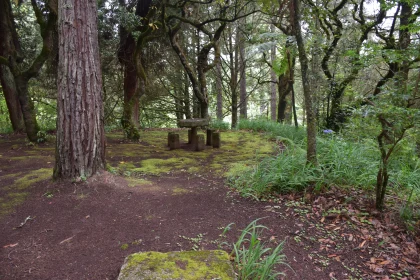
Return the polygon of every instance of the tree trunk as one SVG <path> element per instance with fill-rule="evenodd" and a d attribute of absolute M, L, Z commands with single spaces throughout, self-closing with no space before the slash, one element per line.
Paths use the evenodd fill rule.
<path fill-rule="evenodd" d="M 57 104 L 58 108 L 56 158 L 54 173 L 54 178 L 85 179 L 105 168 L 105 142 L 102 95 L 102 84 L 98 42 L 97 12 L 96 1 L 76 0 L 59 0 L 59 45 L 58 90 Z"/>
<path fill-rule="evenodd" d="M 28 138 L 32 142 L 36 142 L 39 129 L 36 119 L 33 103 L 28 92 L 28 84 L 29 80 L 40 67 L 36 68 L 39 64 L 43 64 L 43 58 L 47 55 L 43 45 L 43 52 L 41 52 L 35 61 L 40 61 L 36 64 L 34 63 L 28 70 L 22 73 L 17 65 L 22 62 L 21 51 L 18 36 L 12 12 L 10 1 L 6 0 L 7 1 L 0 1 L 0 34 L 2 37 L 0 44 L 0 56 L 4 57 L 8 62 L 8 65 L 10 72 L 2 71 L 4 79 L 8 73 L 13 74 L 13 79 L 7 78 L 8 82 L 14 80 L 16 86 L 9 85 L 7 88 L 11 90 L 16 89 L 17 94 Z"/>
<path fill-rule="evenodd" d="M 290 123 L 291 119 L 291 97 L 292 87 L 293 85 L 289 82 L 290 78 L 290 70 L 288 69 L 285 73 L 279 76 L 278 81 L 278 90 L 279 94 L 278 107 L 278 113 L 277 115 L 278 119 L 277 121 L 281 123 Z M 292 76 L 294 75 L 293 73 Z"/>
<path fill-rule="evenodd" d="M 184 92 L 184 110 L 186 119 L 191 119 L 192 113 L 191 115 L 190 101 L 189 86 L 190 82 L 186 73 L 184 72 Z"/>
<path fill-rule="evenodd" d="M 0 79 L 2 88 L 9 114 L 9 116 L 12 126 L 14 132 L 25 132 L 25 127 L 21 107 L 19 101 L 18 95 L 14 78 L 8 67 L 4 65 L 0 65 Z"/>
<path fill-rule="evenodd" d="M 243 35 L 241 30 L 238 28 L 237 35 L 238 40 L 239 58 L 239 70 L 238 68 L 240 75 L 240 110 L 240 119 L 246 119 L 247 117 L 247 104 L 248 100 L 247 100 L 246 77 L 246 69 L 245 46 L 245 39 Z M 244 25 L 245 23 L 243 19 L 242 19 L 238 21 L 240 25 Z"/>
<path fill-rule="evenodd" d="M 277 97 L 276 84 L 278 83 L 277 78 L 275 71 L 272 68 L 270 72 L 271 74 L 271 88 L 270 103 L 271 119 L 272 121 L 276 121 L 277 113 L 276 109 L 277 107 Z M 276 57 L 276 47 L 274 44 L 271 48 L 271 54 L 270 52 L 271 58 L 271 65 L 273 65 Z M 271 28 L 271 32 L 274 33 L 275 31 L 275 27 L 272 23 Z"/>
<path fill-rule="evenodd" d="M 118 58 L 124 69 L 124 94 L 123 113 L 121 119 L 121 124 L 127 139 L 135 141 L 139 140 L 140 135 L 136 125 L 134 116 L 135 114 L 134 108 L 138 101 L 138 97 L 137 93 L 139 84 L 138 80 L 134 54 L 136 47 L 136 42 L 131 33 L 126 30 L 123 26 L 120 26 L 119 34 L 120 36 L 120 43 L 118 53 Z M 125 8 L 125 0 L 120 0 L 120 8 Z"/>
<path fill-rule="evenodd" d="M 296 37 L 296 41 L 298 46 L 299 56 L 301 67 L 302 81 L 305 101 L 305 105 L 307 125 L 307 162 L 315 166 L 318 165 L 316 153 L 316 119 L 315 112 L 313 106 L 312 98 L 310 90 L 308 67 L 308 59 L 306 54 L 305 47 L 301 32 L 300 17 L 301 17 L 300 10 L 300 0 L 293 0 L 290 7 L 290 11 L 293 16 L 294 30 Z"/>
<path fill-rule="evenodd" d="M 229 36 L 229 57 L 230 79 L 231 103 L 231 109 L 232 113 L 231 122 L 231 127 L 236 128 L 238 120 L 238 67 L 239 63 L 238 58 L 238 49 L 234 46 L 233 41 L 233 33 L 230 27 L 230 31 L 231 36 Z"/>
<path fill-rule="evenodd" d="M 15 77 L 16 87 L 20 104 L 22 111 L 24 121 L 27 135 L 28 139 L 32 142 L 36 142 L 38 139 L 38 132 L 40 129 L 38 124 L 36 118 L 35 110 L 33 102 L 29 95 L 28 86 L 29 80 L 21 75 Z"/>
<path fill-rule="evenodd" d="M 216 83 L 217 103 L 217 112 L 216 114 L 219 121 L 223 120 L 223 104 L 222 85 L 222 64 L 221 59 L 218 64 L 217 62 L 216 69 Z"/>

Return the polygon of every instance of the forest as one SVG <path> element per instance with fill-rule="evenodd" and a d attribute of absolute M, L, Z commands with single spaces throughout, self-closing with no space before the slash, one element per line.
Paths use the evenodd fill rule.
<path fill-rule="evenodd" d="M 186 194 L 185 188 L 159 186 L 171 176 L 185 185 L 186 172 L 201 186 L 201 178 L 223 185 L 243 199 L 245 204 L 257 201 L 273 215 L 293 209 L 307 224 L 312 219 L 333 220 L 332 224 L 353 221 L 363 234 L 357 239 L 355 234 L 344 231 L 341 236 L 359 243 L 358 249 L 368 254 L 367 271 L 351 271 L 347 264 L 336 270 L 323 264 L 319 275 L 297 275 L 304 270 L 290 264 L 297 273 L 284 279 L 386 279 L 416 279 L 420 274 L 420 102 L 420 0 L 64 0 L 0 0 L 0 218 L 10 214 L 30 196 L 30 185 L 38 186 L 31 191 L 41 193 L 42 200 L 54 199 L 75 190 L 75 201 L 93 191 L 83 184 L 108 184 L 110 180 L 124 180 L 125 187 L 146 186 L 147 191 L 163 191 Z M 221 149 L 206 149 L 198 153 L 185 144 L 171 154 L 165 142 L 168 133 L 179 133 L 181 141 L 185 142 L 186 130 L 180 127 L 181 120 L 202 119 L 208 122 L 207 130 L 220 132 L 222 142 Z M 245 219 L 237 222 L 244 230 L 240 238 L 270 229 L 255 223 L 269 223 L 258 210 L 252 215 L 254 222 Z M 278 279 L 280 273 L 245 276 L 242 260 L 237 260 L 236 271 L 241 279 Z M 327 252 L 333 241 L 322 236 L 317 240 L 327 257 L 343 263 L 339 253 Z M 366 242 L 375 242 L 374 248 L 398 246 L 399 251 L 383 256 L 382 252 L 364 248 Z M 198 231 L 196 237 L 181 237 L 199 248 L 208 248 Z M 305 235 L 300 227 L 292 238 L 298 247 Z M 280 254 L 272 261 L 277 270 L 286 271 Z M 373 227 L 370 237 L 364 231 L 364 225 Z M 147 249 L 166 250 L 158 246 L 147 245 Z M 203 195 L 218 195 L 207 189 Z M 385 238 L 384 228 L 393 232 Z M 404 231 L 404 237 L 390 238 Z M 106 279 L 99 274 L 90 279 Z M 27 183 L 18 183 L 21 176 Z M 12 270 L 0 273 L 9 276 Z"/>

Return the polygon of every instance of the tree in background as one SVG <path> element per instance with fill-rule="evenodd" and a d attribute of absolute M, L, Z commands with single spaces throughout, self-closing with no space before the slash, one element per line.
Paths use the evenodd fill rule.
<path fill-rule="evenodd" d="M 301 24 L 301 19 L 300 0 L 292 0 L 290 3 L 290 13 L 293 20 L 293 28 L 298 48 L 299 55 L 299 59 L 301 66 L 302 81 L 305 101 L 305 108 L 307 124 L 307 162 L 315 166 L 319 165 L 318 164 L 317 158 L 316 141 L 316 115 L 314 109 L 312 95 L 310 91 L 309 79 L 309 75 L 308 71 L 309 67 L 308 58 L 306 53 L 305 46 L 302 35 Z"/>
<path fill-rule="evenodd" d="M 31 63 L 25 63 L 21 48 L 20 40 L 15 26 L 10 0 L 3 0 L 0 5 L 0 32 L 2 39 L 0 46 L 0 64 L 7 66 L 9 70 L 5 69 L 1 70 L 2 82 L 3 87 L 8 91 L 7 97 L 10 98 L 10 103 L 14 106 L 8 110 L 14 111 L 18 109 L 16 102 L 16 94 L 11 92 L 16 90 L 25 126 L 25 129 L 29 140 L 34 142 L 38 140 L 38 136 L 39 126 L 36 119 L 36 115 L 33 102 L 29 94 L 29 81 L 39 74 L 44 64 L 53 52 L 54 42 L 56 38 L 57 4 L 56 0 L 50 0 L 43 3 L 39 3 L 35 0 L 31 0 L 31 4 L 35 14 L 42 38 L 42 48 L 40 53 L 35 57 Z M 20 127 L 18 114 L 14 121 L 16 127 Z"/>
<path fill-rule="evenodd" d="M 98 45 L 97 6 L 95 0 L 59 0 L 58 28 L 59 40 L 58 95 L 57 101 L 58 109 L 57 129 L 56 160 L 54 171 L 54 178 L 73 179 L 80 179 L 87 178 L 105 168 L 105 140 L 102 96 L 102 79 Z"/>

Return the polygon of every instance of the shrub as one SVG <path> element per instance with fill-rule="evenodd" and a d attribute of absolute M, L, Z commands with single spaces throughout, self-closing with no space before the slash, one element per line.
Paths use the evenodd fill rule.
<path fill-rule="evenodd" d="M 273 249 L 268 247 L 267 244 L 261 241 L 261 236 L 266 227 L 262 225 L 257 224 L 258 219 L 250 223 L 242 232 L 237 242 L 233 246 L 232 256 L 233 254 L 236 268 L 238 272 L 238 280 L 257 279 L 262 279 L 267 280 L 276 279 L 280 275 L 284 275 L 284 273 L 275 271 L 275 266 L 279 264 L 284 264 L 285 255 L 282 254 L 284 242 L 282 242 Z"/>

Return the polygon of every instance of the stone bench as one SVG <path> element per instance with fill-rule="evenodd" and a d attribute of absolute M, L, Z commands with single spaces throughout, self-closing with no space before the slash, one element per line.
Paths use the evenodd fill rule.
<path fill-rule="evenodd" d="M 188 251 L 163 253 L 157 252 L 142 252 L 129 255 L 125 260 L 119 275 L 118 280 L 144 280 L 148 279 L 159 280 L 163 279 L 182 280 L 209 280 L 213 279 L 224 280 L 235 280 L 236 276 L 230 262 L 228 254 L 224 251 L 220 250 L 214 250 L 212 251 Z"/>

